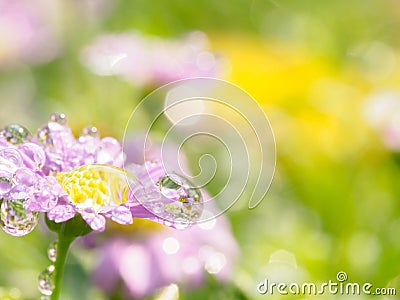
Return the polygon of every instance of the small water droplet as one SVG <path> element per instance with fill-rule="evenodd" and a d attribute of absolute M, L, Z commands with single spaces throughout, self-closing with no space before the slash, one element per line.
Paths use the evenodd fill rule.
<path fill-rule="evenodd" d="M 61 125 L 66 125 L 67 121 L 67 118 L 65 114 L 64 113 L 60 113 L 56 112 L 51 115 L 49 121 L 57 123 Z"/>
<path fill-rule="evenodd" d="M 95 138 L 99 138 L 100 136 L 99 132 L 97 128 L 93 126 L 89 126 L 84 128 L 83 129 L 80 136 L 82 137 L 89 136 Z"/>
<path fill-rule="evenodd" d="M 55 262 L 56 260 L 57 249 L 58 241 L 53 241 L 49 246 L 47 251 L 48 257 L 50 261 Z"/>
<path fill-rule="evenodd" d="M 143 203 L 145 207 L 152 211 L 155 214 L 164 219 L 171 221 L 176 228 L 182 229 L 188 227 L 193 222 L 197 220 L 201 215 L 203 208 L 203 202 L 200 190 L 194 186 L 191 182 L 184 177 L 176 174 L 170 174 L 160 178 L 157 183 L 162 195 L 172 201 L 165 203 L 165 201 L 161 207 L 159 201 L 151 201 Z"/>
<path fill-rule="evenodd" d="M 45 146 L 53 146 L 53 141 L 50 135 L 50 130 L 48 126 L 49 125 L 45 125 L 43 126 L 37 130 L 36 135 L 37 140 L 42 144 Z"/>
<path fill-rule="evenodd" d="M 36 226 L 38 222 L 38 213 L 34 212 L 30 212 L 24 209 L 23 204 L 25 200 L 4 200 L 1 204 L 0 213 L 0 224 L 2 229 L 7 233 L 14 236 L 22 236 L 27 234 L 31 232 Z"/>
<path fill-rule="evenodd" d="M 162 194 L 166 197 L 172 200 L 177 200 L 182 196 L 180 195 L 184 195 L 185 191 L 183 187 L 184 181 L 183 183 L 183 178 L 179 177 L 175 174 L 171 174 L 171 175 L 160 178 L 158 182 Z"/>
<path fill-rule="evenodd" d="M 55 268 L 54 265 L 51 265 L 48 267 L 39 274 L 38 279 L 38 288 L 41 293 L 46 296 L 50 296 L 52 293 L 55 286 L 54 283 L 54 272 Z"/>
<path fill-rule="evenodd" d="M 25 142 L 27 142 L 31 139 L 31 135 L 28 129 L 18 124 L 10 124 L 0 131 L 0 136 L 5 138 L 9 143 L 16 144 L 21 144 Z"/>

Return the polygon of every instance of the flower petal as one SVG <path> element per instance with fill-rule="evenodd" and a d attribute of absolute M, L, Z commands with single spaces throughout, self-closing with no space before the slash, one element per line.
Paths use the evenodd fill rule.
<path fill-rule="evenodd" d="M 120 207 L 117 207 L 113 210 L 112 211 L 111 219 L 116 222 L 120 224 L 126 225 L 127 224 L 132 224 L 133 221 L 131 212 L 129 208 L 122 206 L 118 206 Z"/>
<path fill-rule="evenodd" d="M 106 222 L 105 217 L 101 215 L 96 213 L 91 209 L 85 209 L 85 210 L 81 212 L 82 217 L 94 231 L 99 231 L 101 232 L 105 230 L 105 226 Z"/>
<path fill-rule="evenodd" d="M 48 218 L 58 223 L 66 221 L 74 217 L 76 213 L 76 210 L 74 206 L 70 204 L 65 201 L 61 201 L 53 208 L 47 213 Z"/>

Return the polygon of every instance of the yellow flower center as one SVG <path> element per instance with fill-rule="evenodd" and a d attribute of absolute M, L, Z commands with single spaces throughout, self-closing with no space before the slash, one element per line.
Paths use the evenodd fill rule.
<path fill-rule="evenodd" d="M 103 206 L 116 206 L 120 205 L 128 200 L 128 196 L 129 186 L 127 180 L 131 180 L 136 181 L 133 175 L 127 173 L 123 170 L 119 168 L 106 165 L 95 165 L 85 165 L 68 172 L 59 172 L 57 175 L 57 179 L 61 186 L 69 194 L 69 200 L 79 208 L 93 207 L 96 210 Z"/>

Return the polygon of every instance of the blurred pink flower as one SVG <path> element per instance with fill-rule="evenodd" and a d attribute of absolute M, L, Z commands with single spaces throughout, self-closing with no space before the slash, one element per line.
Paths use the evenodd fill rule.
<path fill-rule="evenodd" d="M 9 68 L 19 64 L 31 64 L 47 62 L 51 60 L 58 54 L 60 41 L 57 36 L 55 22 L 57 6 L 57 1 L 40 0 L 36 1 L 20 0 L 16 1 L 10 0 L 0 0 L 0 69 Z"/>
<path fill-rule="evenodd" d="M 207 222 L 198 224 L 184 230 L 175 230 L 170 227 L 136 240 L 128 240 L 116 237 L 108 240 L 100 249 L 99 263 L 94 272 L 93 279 L 96 285 L 108 294 L 114 294 L 119 287 L 118 283 L 122 281 L 126 290 L 131 297 L 139 298 L 151 294 L 156 289 L 174 282 L 186 288 L 194 288 L 204 283 L 207 273 L 214 275 L 218 281 L 227 281 L 230 277 L 235 261 L 239 253 L 238 246 L 232 234 L 228 220 L 224 216 L 220 216 Z"/>
<path fill-rule="evenodd" d="M 184 78 L 195 77 L 221 77 L 226 68 L 226 62 L 217 56 L 209 50 L 208 39 L 204 33 L 197 31 L 191 33 L 184 37 L 179 39 L 165 39 L 154 37 L 149 37 L 136 32 L 127 32 L 119 34 L 110 34 L 101 36 L 90 45 L 83 49 L 81 56 L 81 62 L 94 73 L 101 76 L 119 75 L 135 85 L 153 85 L 166 83 Z"/>
<path fill-rule="evenodd" d="M 367 101 L 365 106 L 364 115 L 367 122 L 376 130 L 380 133 L 383 144 L 391 151 L 400 151 L 400 93 L 392 91 L 385 91 L 379 93 L 373 94 Z"/>
<path fill-rule="evenodd" d="M 208 221 L 196 224 L 188 228 L 181 230 L 166 227 L 158 231 L 148 232 L 139 236 L 128 239 L 117 237 L 109 239 L 100 249 L 100 255 L 99 262 L 93 274 L 94 283 L 105 292 L 111 295 L 117 292 L 122 281 L 125 293 L 134 298 L 140 298 L 153 293 L 156 289 L 174 282 L 184 288 L 194 288 L 204 283 L 207 277 L 207 273 L 213 275 L 219 281 L 228 281 L 232 273 L 235 261 L 239 255 L 239 248 L 231 230 L 228 219 L 223 215 L 219 216 L 219 210 L 210 201 L 210 196 L 202 189 L 203 200 L 209 204 L 200 219 Z M 135 134 L 135 138 L 126 140 L 124 150 L 127 154 L 127 162 L 143 163 L 147 159 L 161 160 L 161 149 L 166 152 L 174 152 L 166 155 L 170 157 L 176 156 L 178 147 L 172 144 L 162 145 L 148 139 L 148 147 L 144 152 L 143 145 L 143 135 Z M 180 155 L 181 164 L 184 168 L 187 164 L 184 156 Z"/>

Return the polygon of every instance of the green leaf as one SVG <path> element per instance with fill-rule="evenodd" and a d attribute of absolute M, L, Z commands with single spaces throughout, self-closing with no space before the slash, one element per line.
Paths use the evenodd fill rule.
<path fill-rule="evenodd" d="M 48 219 L 47 215 L 45 216 L 45 220 L 48 227 L 51 231 L 55 232 L 60 235 L 60 234 L 66 237 L 77 238 L 75 237 L 83 236 L 88 234 L 93 231 L 92 230 L 89 225 L 85 222 L 81 216 L 81 215 L 77 214 L 75 217 L 65 222 L 60 223 L 56 223 L 56 222 Z"/>

